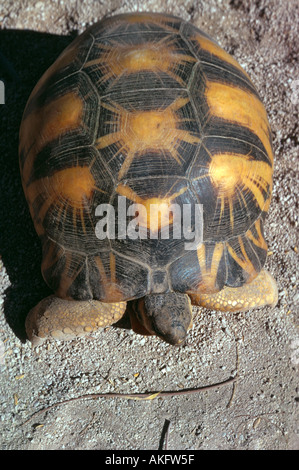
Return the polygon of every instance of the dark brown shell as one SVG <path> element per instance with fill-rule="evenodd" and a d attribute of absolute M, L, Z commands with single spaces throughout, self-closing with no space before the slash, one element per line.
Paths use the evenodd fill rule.
<path fill-rule="evenodd" d="M 141 297 L 150 292 L 178 291 L 183 292 L 217 292 L 225 285 L 236 287 L 255 278 L 265 262 L 267 247 L 263 234 L 263 221 L 270 204 L 273 158 L 269 126 L 265 110 L 250 79 L 237 62 L 204 33 L 190 24 L 170 15 L 148 14 L 125 14 L 104 20 L 92 26 L 66 49 L 44 75 L 33 90 L 24 113 L 20 134 L 20 164 L 24 189 L 35 226 L 43 245 L 42 271 L 46 281 L 61 298 L 96 299 L 111 302 Z M 99 218 L 95 214 L 98 204 L 112 204 L 118 217 L 118 196 L 126 196 L 126 203 L 157 204 L 189 204 L 193 210 L 196 204 L 203 204 L 203 243 L 195 250 L 186 251 L 184 239 L 142 239 L 120 238 L 99 240 L 94 231 Z M 147 219 L 144 223 L 145 229 L 149 227 Z"/>

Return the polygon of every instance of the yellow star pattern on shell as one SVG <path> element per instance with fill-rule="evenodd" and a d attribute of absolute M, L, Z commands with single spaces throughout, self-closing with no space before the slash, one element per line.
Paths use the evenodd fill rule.
<path fill-rule="evenodd" d="M 163 152 L 168 152 L 177 163 L 181 165 L 181 160 L 178 151 L 178 147 L 181 141 L 193 144 L 198 144 L 200 140 L 199 136 L 194 135 L 186 128 L 181 130 L 179 127 L 180 122 L 188 120 L 189 118 L 179 119 L 175 112 L 183 107 L 190 99 L 179 97 L 166 108 L 148 111 L 128 111 L 115 103 L 109 104 L 102 103 L 104 107 L 113 112 L 115 116 L 115 120 L 109 123 L 116 131 L 102 136 L 96 142 L 97 149 L 102 149 L 110 145 L 115 144 L 119 144 L 119 150 L 115 153 L 114 158 L 122 151 L 126 156 L 118 175 L 118 179 L 124 178 L 136 154 L 142 155 L 147 150 L 155 150 Z"/>
<path fill-rule="evenodd" d="M 159 41 L 150 41 L 140 44 L 129 44 L 112 41 L 110 45 L 99 43 L 97 46 L 99 50 L 99 57 L 86 62 L 84 68 L 94 67 L 102 72 L 102 76 L 99 82 L 105 82 L 110 79 L 118 80 L 124 75 L 135 74 L 142 71 L 152 72 L 158 74 L 162 72 L 166 73 L 184 87 L 186 84 L 179 74 L 179 68 L 188 62 L 195 63 L 196 59 L 191 55 L 184 53 L 180 53 L 173 37 L 168 34 Z"/>

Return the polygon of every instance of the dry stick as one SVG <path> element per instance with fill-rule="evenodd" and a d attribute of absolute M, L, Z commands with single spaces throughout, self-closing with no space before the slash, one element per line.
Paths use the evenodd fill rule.
<path fill-rule="evenodd" d="M 165 445 L 164 450 L 168 450 L 168 441 L 170 428 L 170 424 L 171 424 L 169 420 L 168 425 L 165 437 Z"/>
<path fill-rule="evenodd" d="M 37 416 L 52 409 L 53 408 L 60 405 L 70 403 L 78 400 L 85 399 L 112 398 L 120 398 L 140 400 L 148 400 L 156 398 L 156 397 L 164 399 L 165 398 L 174 396 L 192 394 L 197 392 L 201 392 L 210 390 L 229 384 L 236 382 L 239 376 L 235 376 L 228 379 L 222 382 L 193 389 L 187 389 L 175 391 L 166 391 L 146 393 L 138 393 L 129 395 L 120 393 L 98 393 L 82 395 L 81 396 L 72 398 L 55 403 L 36 412 L 32 416 L 22 423 L 22 426 L 26 424 L 31 420 Z"/>
<path fill-rule="evenodd" d="M 162 433 L 160 441 L 159 450 L 163 450 L 163 446 L 164 448 L 164 450 L 168 450 L 168 438 L 169 434 L 170 422 L 168 419 L 166 419 L 163 426 Z"/>
<path fill-rule="evenodd" d="M 234 332 L 235 339 L 236 353 L 236 377 L 238 376 L 239 370 L 239 354 L 238 343 Z M 232 404 L 236 389 L 237 383 L 235 383 L 237 382 L 233 383 L 233 387 L 231 397 L 228 404 L 227 404 L 226 408 L 230 408 Z"/>

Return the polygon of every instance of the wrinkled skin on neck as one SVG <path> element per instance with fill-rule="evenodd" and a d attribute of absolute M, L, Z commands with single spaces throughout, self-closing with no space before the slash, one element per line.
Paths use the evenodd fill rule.
<path fill-rule="evenodd" d="M 192 325 L 192 309 L 190 300 L 188 295 L 172 292 L 160 294 L 151 294 L 146 296 L 138 301 L 138 305 L 136 311 L 137 318 L 149 333 L 156 335 L 165 341 L 173 345 L 179 345 L 183 343 L 186 337 L 188 330 Z"/>

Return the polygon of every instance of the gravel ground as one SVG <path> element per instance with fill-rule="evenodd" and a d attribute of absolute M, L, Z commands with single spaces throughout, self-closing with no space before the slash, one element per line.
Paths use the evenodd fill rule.
<path fill-rule="evenodd" d="M 128 449 L 162 449 L 165 424 L 169 423 L 168 449 L 184 450 L 231 449 L 299 449 L 298 424 L 298 370 L 299 360 L 297 267 L 298 251 L 298 107 L 299 101 L 298 32 L 299 17 L 298 2 L 281 0 L 165 1 L 64 1 L 2 0 L 0 7 L 0 77 L 5 83 L 5 105 L 0 105 L 1 128 L 0 175 L 0 267 L 0 394 L 1 398 L 0 449 Z M 125 328 L 108 328 L 89 337 L 66 343 L 47 342 L 34 350 L 25 338 L 24 320 L 29 309 L 48 293 L 40 274 L 41 253 L 21 188 L 18 166 L 18 131 L 23 109 L 30 92 L 38 79 L 77 33 L 106 15 L 137 10 L 167 11 L 190 21 L 211 35 L 239 61 L 252 78 L 266 106 L 272 128 L 276 160 L 273 197 L 265 229 L 270 251 L 266 266 L 278 281 L 279 301 L 275 309 L 266 308 L 236 315 L 221 314 L 203 309 L 194 311 L 194 326 L 184 347 L 173 348 L 155 338 L 140 336 Z M 93 399 L 79 398 L 88 394 L 118 393 L 125 394 L 165 391 L 184 391 L 222 382 L 219 387 L 187 394 L 140 400 L 109 396 Z M 224 383 L 233 377 L 237 381 Z"/>

